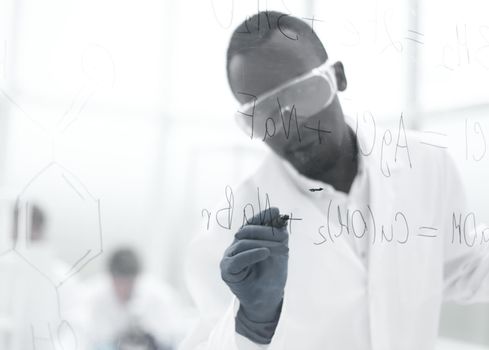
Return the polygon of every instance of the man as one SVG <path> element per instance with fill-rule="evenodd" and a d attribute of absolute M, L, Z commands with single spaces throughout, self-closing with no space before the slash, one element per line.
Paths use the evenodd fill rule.
<path fill-rule="evenodd" d="M 172 349 L 174 343 L 178 342 L 183 324 L 183 316 L 184 310 L 181 306 L 178 296 L 171 289 L 149 274 L 141 271 L 141 264 L 139 258 L 131 248 L 120 248 L 112 253 L 108 262 L 108 276 L 98 276 L 87 284 L 87 291 L 86 300 L 81 302 L 80 309 L 84 309 L 86 313 L 82 319 L 85 336 L 90 344 L 95 348 L 117 348 L 124 349 L 128 348 L 155 349 Z"/>
<path fill-rule="evenodd" d="M 56 331 L 61 321 L 70 319 L 70 308 L 78 285 L 73 281 L 64 288 L 57 291 L 53 280 L 63 277 L 67 269 L 64 263 L 56 258 L 49 240 L 48 229 L 49 217 L 43 207 L 31 201 L 21 206 L 17 200 L 12 208 L 11 231 L 12 249 L 0 258 L 0 319 L 2 324 L 0 328 L 0 344 L 6 349 L 15 350 L 52 348 L 55 337 L 49 337 L 50 332 Z M 57 336 L 61 341 L 65 338 Z"/>
<path fill-rule="evenodd" d="M 244 182 L 220 208 L 227 211 L 229 225 L 223 224 L 222 216 L 211 229 L 197 236 L 190 248 L 188 266 L 188 285 L 202 316 L 200 324 L 182 344 L 182 349 L 370 349 L 381 350 L 404 349 L 433 349 L 437 335 L 440 306 L 446 300 L 469 302 L 489 300 L 489 253 L 472 220 L 467 224 L 462 187 L 454 166 L 445 151 L 423 147 L 415 134 L 406 132 L 401 116 L 397 132 L 383 132 L 382 142 L 377 142 L 343 114 L 337 93 L 346 89 L 347 83 L 343 65 L 338 62 L 331 64 L 322 44 L 310 27 L 299 19 L 274 12 L 262 12 L 241 24 L 234 32 L 228 48 L 228 79 L 234 95 L 243 105 L 237 117 L 252 137 L 262 139 L 273 151 L 253 176 Z M 280 214 L 289 214 L 288 226 L 282 224 L 288 219 Z"/>

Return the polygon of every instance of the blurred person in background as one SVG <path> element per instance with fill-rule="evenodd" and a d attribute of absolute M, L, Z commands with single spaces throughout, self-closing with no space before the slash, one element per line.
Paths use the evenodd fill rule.
<path fill-rule="evenodd" d="M 140 260 L 136 253 L 130 248 L 122 248 L 113 252 L 108 261 L 108 273 L 88 281 L 86 285 L 87 295 L 83 302 L 86 312 L 84 323 L 84 332 L 91 349 L 103 350 L 110 349 L 173 350 L 185 331 L 185 322 L 186 312 L 177 294 L 168 286 L 155 277 L 147 273 L 143 273 Z"/>
<path fill-rule="evenodd" d="M 32 202 L 25 203 L 22 207 L 17 200 L 12 211 L 11 228 L 11 249 L 0 257 L 0 320 L 0 345 L 9 350 L 42 349 L 52 349 L 55 343 L 62 340 L 53 336 L 64 319 L 68 323 L 70 307 L 74 303 L 77 286 L 76 278 L 71 279 L 63 288 L 56 288 L 56 283 L 64 277 L 67 270 L 67 265 L 56 257 L 47 236 L 48 215 L 39 204 Z"/>

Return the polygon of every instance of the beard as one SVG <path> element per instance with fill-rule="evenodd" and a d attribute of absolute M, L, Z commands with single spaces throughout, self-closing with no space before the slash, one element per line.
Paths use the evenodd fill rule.
<path fill-rule="evenodd" d="M 339 158 L 340 158 L 341 150 L 333 150 L 330 145 L 320 144 L 315 144 L 290 152 L 285 155 L 285 159 L 301 174 L 309 178 L 319 178 L 324 174 L 335 167 Z"/>

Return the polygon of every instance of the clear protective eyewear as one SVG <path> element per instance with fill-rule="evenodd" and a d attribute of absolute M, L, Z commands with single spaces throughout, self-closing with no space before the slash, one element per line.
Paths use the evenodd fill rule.
<path fill-rule="evenodd" d="M 257 137 L 263 138 L 272 126 L 266 124 L 273 124 L 274 128 L 273 133 L 281 127 L 283 122 L 288 125 L 291 117 L 296 118 L 292 113 L 296 114 L 298 119 L 303 120 L 308 118 L 316 114 L 331 104 L 338 90 L 334 66 L 327 61 L 305 74 L 291 80 L 261 95 L 242 105 L 235 115 L 238 123 L 243 129 L 246 132 Z M 273 123 L 268 122 L 269 118 L 273 120 Z"/>

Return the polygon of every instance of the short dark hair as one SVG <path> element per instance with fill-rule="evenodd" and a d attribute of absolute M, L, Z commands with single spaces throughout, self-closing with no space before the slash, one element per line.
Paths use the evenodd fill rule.
<path fill-rule="evenodd" d="M 243 21 L 234 31 L 228 44 L 226 65 L 228 81 L 230 77 L 230 63 L 233 57 L 241 53 L 245 53 L 255 48 L 263 46 L 268 40 L 272 34 L 278 31 L 283 35 L 288 37 L 291 40 L 299 40 L 302 38 L 309 40 L 312 46 L 321 59 L 325 61 L 328 57 L 325 49 L 319 38 L 310 26 L 306 22 L 299 18 L 275 11 L 261 11 Z M 291 37 L 289 32 L 293 32 L 297 39 Z"/>
<path fill-rule="evenodd" d="M 32 227 L 36 229 L 37 230 L 41 230 L 44 228 L 46 220 L 45 215 L 43 211 L 37 204 L 33 204 L 31 207 Z"/>
<path fill-rule="evenodd" d="M 27 238 L 34 241 L 38 241 L 43 239 L 45 235 L 44 229 L 45 229 L 47 219 L 43 209 L 39 205 L 35 203 L 30 203 L 29 206 L 27 202 L 26 203 L 25 215 L 28 216 L 30 213 L 30 229 L 26 228 L 27 232 L 30 232 L 30 237 Z M 15 242 L 18 238 L 19 234 L 19 229 L 18 222 L 19 224 L 20 206 L 20 201 L 18 198 L 14 206 L 13 214 L 12 237 Z"/>
<path fill-rule="evenodd" d="M 139 259 L 136 254 L 132 249 L 128 248 L 122 248 L 115 251 L 110 258 L 109 263 L 109 271 L 112 276 L 121 277 L 134 277 L 138 275 L 141 268 Z"/>

